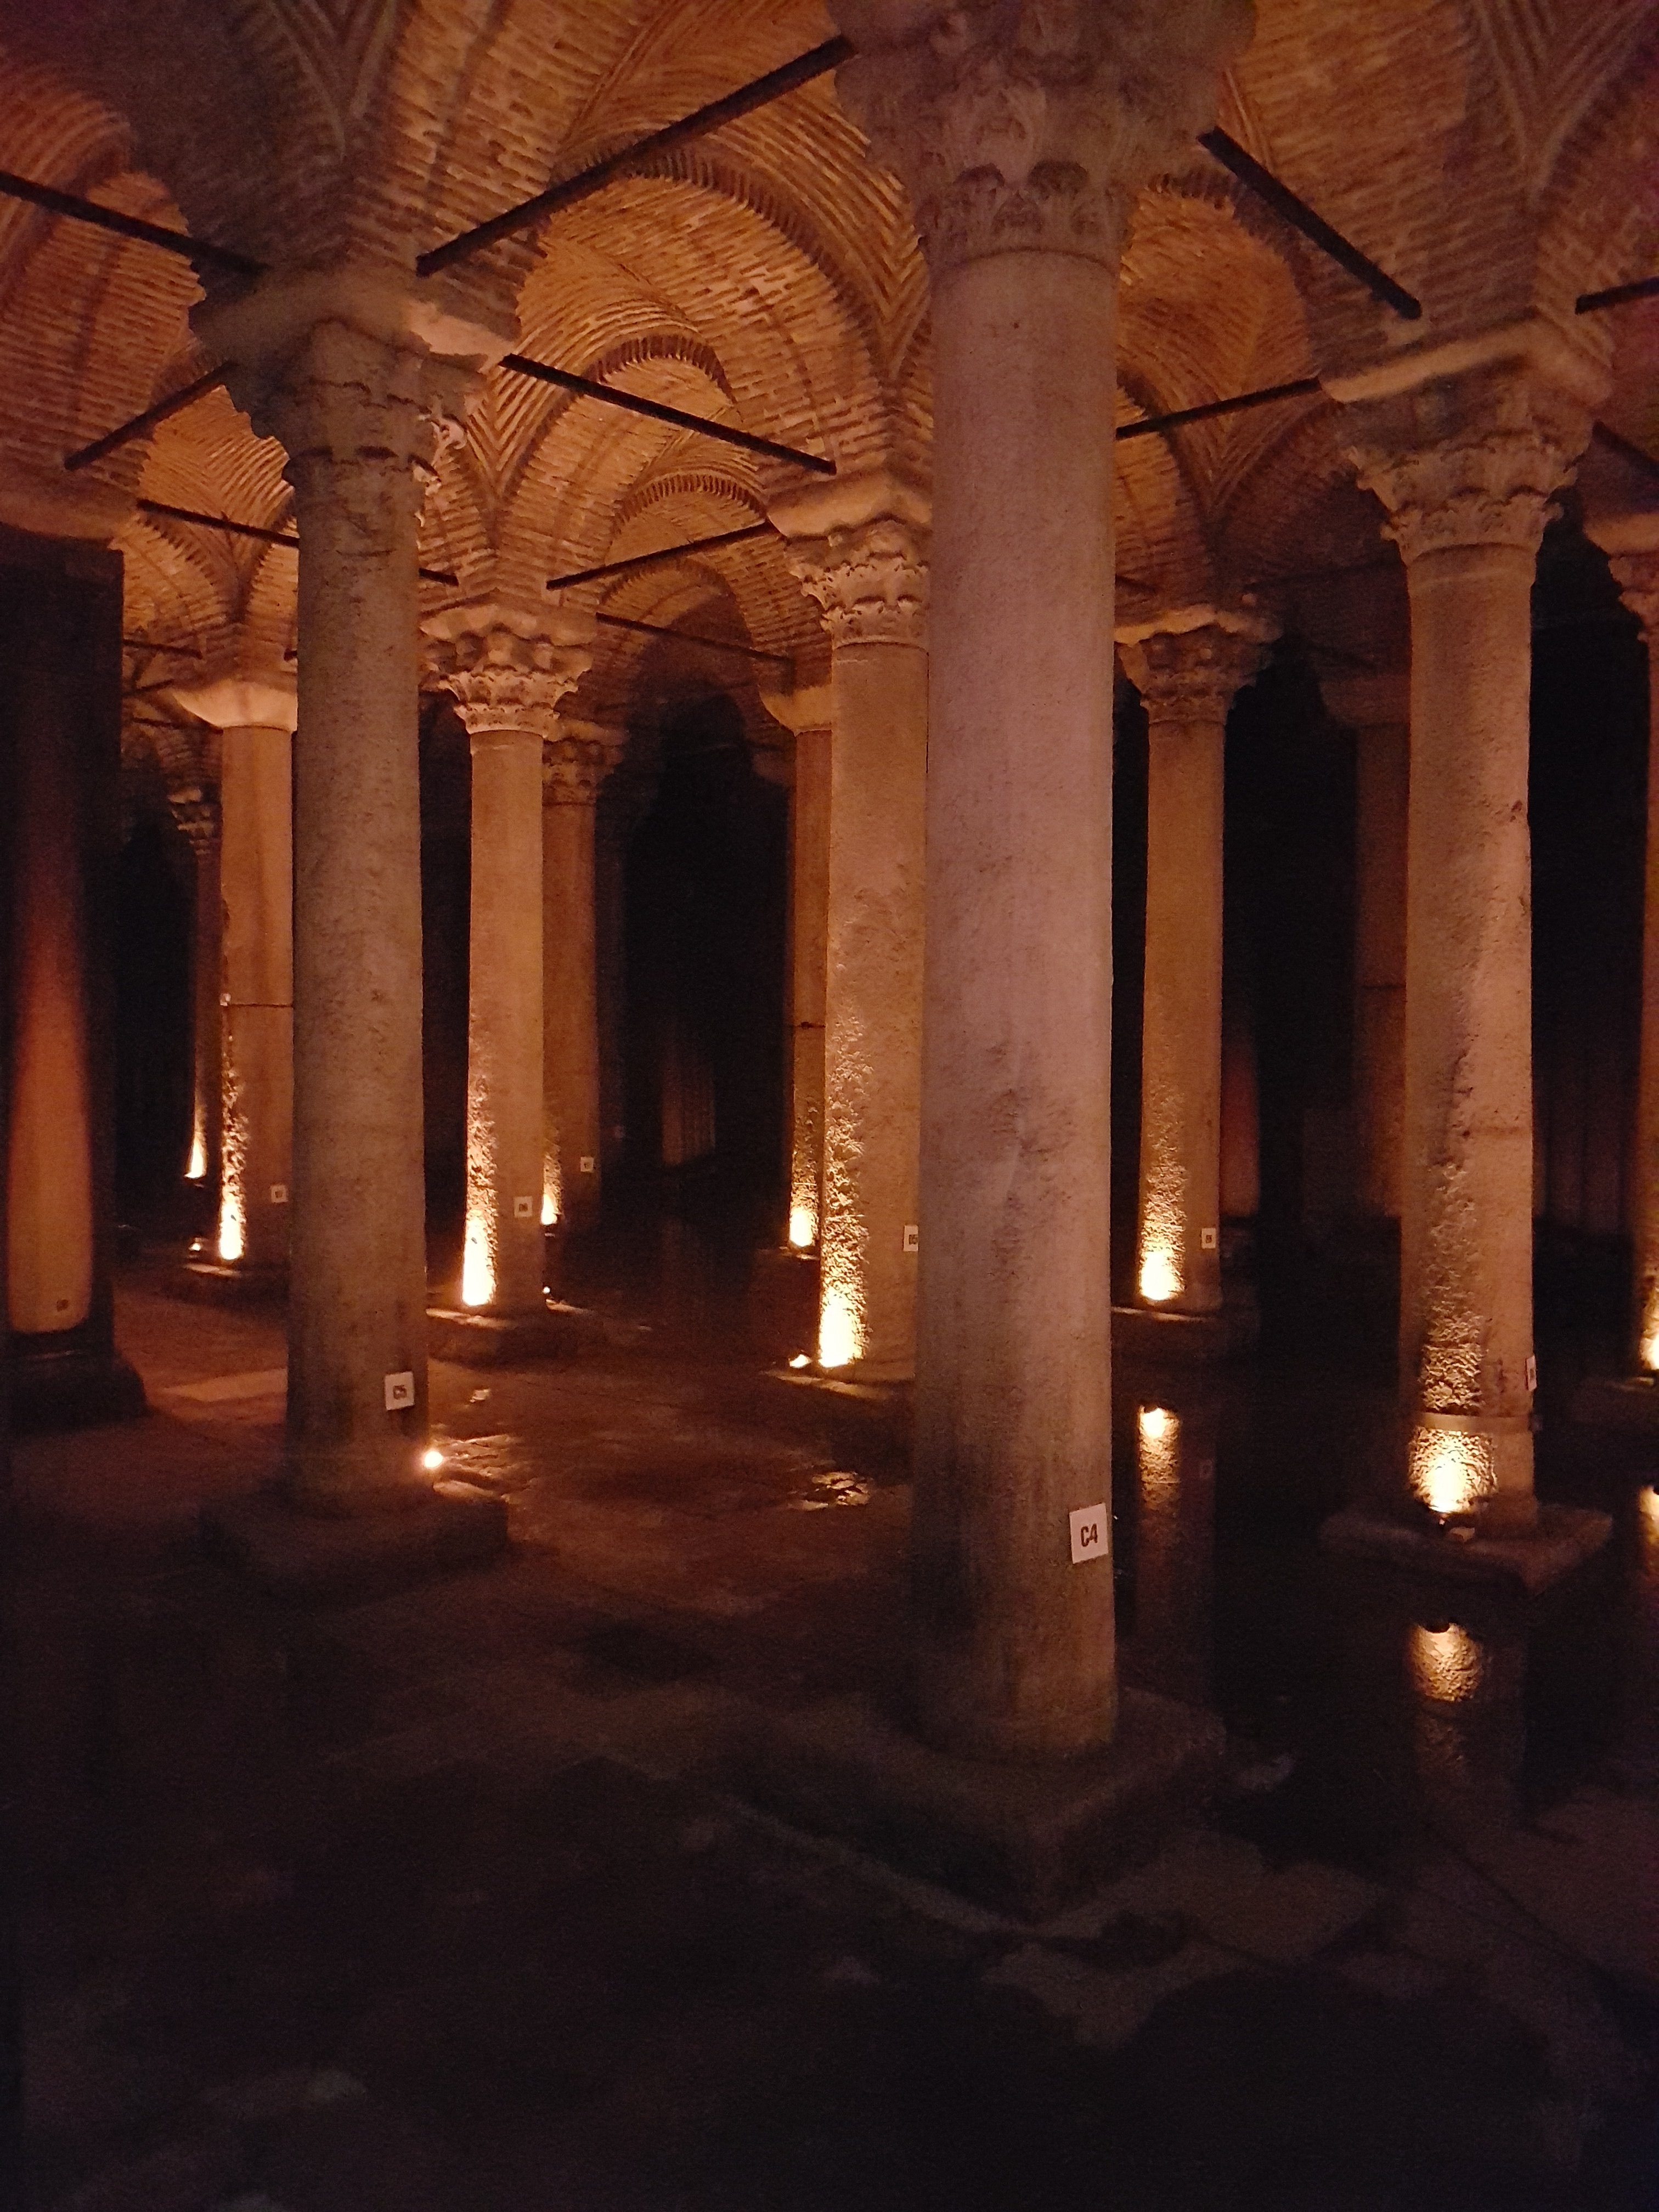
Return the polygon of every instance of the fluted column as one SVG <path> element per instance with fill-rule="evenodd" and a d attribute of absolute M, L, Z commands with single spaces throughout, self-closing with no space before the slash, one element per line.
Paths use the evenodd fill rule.
<path fill-rule="evenodd" d="M 455 701 L 471 747 L 471 838 L 466 1194 L 459 1303 L 469 1310 L 504 1317 L 544 1310 L 543 1034 L 543 751 L 556 727 L 557 703 L 579 681 L 591 658 L 564 635 L 565 620 L 529 614 L 491 605 L 449 611 L 426 623 L 428 667 Z"/>
<path fill-rule="evenodd" d="M 1271 625 L 1251 611 L 1199 607 L 1119 634 L 1126 668 L 1146 704 L 1149 741 L 1147 876 L 1137 1289 L 1141 1303 L 1173 1314 L 1215 1314 L 1222 1306 L 1220 1224 L 1224 729 L 1233 696 L 1256 672 Z"/>
<path fill-rule="evenodd" d="M 822 1221 L 832 727 L 831 686 L 818 683 L 784 694 L 763 694 L 766 711 L 793 732 L 793 770 L 791 781 L 791 983 L 789 1012 L 790 1099 L 788 1246 L 807 1253 L 818 1244 Z"/>
<path fill-rule="evenodd" d="M 1110 834 L 1116 289 L 1122 234 L 1134 191 L 1162 166 L 1188 161 L 1192 134 L 1211 118 L 1218 69 L 1249 37 L 1249 7 L 1225 0 L 1182 0 L 1157 10 L 1026 5 L 934 8 L 908 0 L 843 0 L 832 11 L 861 50 L 841 74 L 841 95 L 908 188 L 930 270 L 933 299 L 933 429 L 921 1180 L 913 1571 L 918 1714 L 926 1734 L 945 1748 L 996 1759 L 1077 1753 L 1107 1742 L 1115 1729 L 1116 1683 L 1109 1543 L 1073 1565 L 1071 1515 L 1110 1500 L 1109 1267 Z"/>
<path fill-rule="evenodd" d="M 252 1270 L 282 1270 L 288 1263 L 293 1147 L 293 737 L 297 696 L 293 677 L 279 671 L 258 677 L 237 677 L 173 693 L 178 702 L 221 730 L 220 1157 L 217 1260 Z"/>
<path fill-rule="evenodd" d="M 191 962 L 191 1008 L 192 1113 L 185 1180 L 204 1188 L 216 1188 L 219 1178 L 221 1100 L 222 910 L 219 807 L 216 795 L 193 786 L 189 791 L 168 794 L 173 817 L 191 848 L 194 880 Z"/>
<path fill-rule="evenodd" d="M 1322 685 L 1329 711 L 1356 732 L 1356 846 L 1354 1071 L 1360 1206 L 1369 1218 L 1398 1220 L 1401 1208 L 1401 1133 L 1406 972 L 1406 894 L 1409 769 L 1409 680 L 1404 674 L 1345 678 Z"/>
<path fill-rule="evenodd" d="M 818 1364 L 876 1380 L 907 1380 L 915 1373 L 927 714 L 926 501 L 896 478 L 852 479 L 774 507 L 773 519 L 788 537 L 790 565 L 822 609 L 831 646 L 830 790 L 823 998 L 824 1111 Z"/>
<path fill-rule="evenodd" d="M 416 331 L 441 327 L 389 278 L 382 289 L 345 272 L 270 280 L 237 302 L 196 315 L 201 337 L 235 368 L 229 386 L 259 433 L 283 440 L 299 533 L 298 722 L 294 747 L 295 1099 L 287 1439 L 289 1484 L 298 1502 L 331 1512 L 415 1499 L 426 1493 L 427 1405 L 418 772 L 416 523 L 441 417 L 457 415 L 471 392 L 471 363 L 436 356 Z M 445 342 L 486 355 L 489 335 L 451 329 Z"/>
<path fill-rule="evenodd" d="M 1633 1249 L 1632 1357 L 1638 1373 L 1659 1374 L 1659 514 L 1650 513 L 1610 519 L 1590 524 L 1588 532 L 1609 554 L 1612 571 L 1626 605 L 1638 617 L 1647 648 L 1650 690 L 1646 836 L 1642 965 L 1642 991 L 1637 1114 L 1630 1213 Z"/>
<path fill-rule="evenodd" d="M 1407 389 L 1333 388 L 1354 402 L 1345 431 L 1363 482 L 1382 498 L 1407 571 L 1412 640 L 1401 1218 L 1401 1382 L 1407 1433 L 1403 1474 L 1410 1493 L 1437 1515 L 1469 1515 L 1492 1533 L 1529 1528 L 1537 1520 L 1533 1486 L 1532 1144 L 1530 862 L 1528 806 L 1532 581 L 1542 531 L 1590 427 L 1584 401 L 1515 347 L 1509 356 Z"/>
<path fill-rule="evenodd" d="M 542 934 L 544 1008 L 540 1079 L 544 1128 L 541 1219 L 580 1231 L 592 1227 L 598 1217 L 601 1191 L 600 1082 L 598 1016 L 595 884 L 595 830 L 598 793 L 620 749 L 589 725 L 567 720 L 544 750 L 541 830 L 544 872 Z"/>

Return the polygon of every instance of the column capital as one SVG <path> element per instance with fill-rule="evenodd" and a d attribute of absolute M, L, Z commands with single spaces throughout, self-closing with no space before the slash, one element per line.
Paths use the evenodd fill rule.
<path fill-rule="evenodd" d="M 515 731 L 549 738 L 559 729 L 559 703 L 574 689 L 592 662 L 592 617 L 561 613 L 530 614 L 492 603 L 447 610 L 422 623 L 425 673 L 434 687 L 448 692 L 470 736 L 476 739 L 490 732 Z"/>
<path fill-rule="evenodd" d="M 297 723 L 297 684 L 293 671 L 284 669 L 222 677 L 202 684 L 170 686 L 170 697 L 193 715 L 217 729 L 259 728 L 279 729 L 292 734 Z"/>
<path fill-rule="evenodd" d="M 1659 510 L 1586 520 L 1585 532 L 1609 556 L 1609 566 L 1626 605 L 1635 614 L 1650 646 L 1659 641 Z"/>
<path fill-rule="evenodd" d="M 1115 265 L 1132 196 L 1158 171 L 1188 159 L 1193 137 L 1213 121 L 1218 73 L 1247 46 L 1254 25 L 1252 0 L 1164 0 L 1156 7 L 1122 8 L 1092 0 L 831 0 L 830 14 L 860 51 L 838 73 L 837 90 L 849 114 L 871 139 L 877 160 L 899 174 L 909 191 L 924 251 L 935 274 L 973 258 L 1005 251 L 1054 250 Z"/>
<path fill-rule="evenodd" d="M 831 685 L 828 682 L 803 687 L 799 685 L 788 691 L 763 690 L 759 694 L 763 708 L 771 718 L 798 738 L 806 731 L 830 729 L 833 724 Z"/>
<path fill-rule="evenodd" d="M 188 840 L 198 860 L 217 845 L 222 827 L 218 794 L 208 787 L 196 783 L 168 787 L 167 795 L 169 808 L 176 826 Z"/>
<path fill-rule="evenodd" d="M 817 488 L 775 503 L 769 516 L 787 542 L 787 560 L 806 593 L 818 603 L 832 645 L 877 641 L 925 646 L 930 511 L 926 494 L 907 480 L 883 470 Z"/>
<path fill-rule="evenodd" d="M 594 805 L 599 787 L 614 762 L 611 750 L 601 739 L 573 734 L 563 734 L 549 739 L 543 747 L 543 775 L 544 803 L 555 805 Z"/>
<path fill-rule="evenodd" d="M 1534 556 L 1547 525 L 1555 515 L 1554 495 L 1569 483 L 1591 428 L 1591 407 L 1581 386 L 1559 380 L 1527 353 L 1517 352 L 1421 383 L 1368 394 L 1361 380 L 1341 435 L 1361 484 L 1375 492 L 1389 514 L 1384 533 L 1395 539 L 1408 568 L 1423 556 L 1454 549 L 1508 547 Z"/>
<path fill-rule="evenodd" d="M 1277 634 L 1277 622 L 1259 610 L 1204 606 L 1174 611 L 1152 622 L 1125 626 L 1116 633 L 1125 667 L 1144 701 L 1151 724 L 1206 720 L 1224 725 L 1234 695 L 1259 672 L 1267 646 Z"/>

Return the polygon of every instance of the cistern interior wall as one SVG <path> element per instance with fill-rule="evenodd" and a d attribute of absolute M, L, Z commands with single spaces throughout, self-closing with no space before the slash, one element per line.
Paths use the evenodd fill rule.
<path fill-rule="evenodd" d="M 0 15 L 0 169 L 199 242 L 196 258 L 0 194 L 0 502 L 8 629 L 103 592 L 96 652 L 14 637 L 4 674 L 13 810 L 9 1321 L 33 1354 L 104 1339 L 117 1127 L 123 1210 L 155 1214 L 191 1185 L 213 1264 L 287 1279 L 291 1493 L 334 1510 L 412 1481 L 424 1437 L 427 1304 L 516 1321 L 539 1304 L 548 1228 L 596 1233 L 629 1196 L 663 1187 L 822 1261 L 814 1362 L 916 1388 L 918 1693 L 934 1740 L 971 1753 L 1072 1750 L 1111 1734 L 1109 1592 L 1074 1576 L 1054 1532 L 1109 1486 L 1110 1303 L 1216 1324 L 1250 1268 L 1364 1223 L 1400 1258 L 1401 1481 L 1427 1504 L 1532 1527 L 1533 1224 L 1577 1239 L 1638 1308 L 1659 1266 L 1643 973 L 1647 656 L 1659 498 L 1659 298 L 1581 313 L 1584 298 L 1651 276 L 1659 246 L 1659 31 L 1646 0 L 1189 0 L 1160 9 L 1106 0 L 512 0 L 55 3 Z M 556 208 L 482 241 L 470 229 L 835 37 L 839 64 L 711 129 L 644 149 Z M 1267 172 L 1349 241 L 1345 264 L 1263 195 Z M 71 836 L 64 777 L 89 780 L 85 830 Z"/>

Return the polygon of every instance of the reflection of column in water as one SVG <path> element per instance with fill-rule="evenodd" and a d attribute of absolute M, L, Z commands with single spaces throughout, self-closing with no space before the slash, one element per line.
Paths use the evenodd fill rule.
<path fill-rule="evenodd" d="M 1522 1696 L 1525 1669 L 1524 1637 L 1485 1626 L 1478 1634 L 1457 1622 L 1407 1625 L 1406 1678 L 1412 1705 L 1412 1735 L 1417 1775 L 1431 1822 L 1455 1833 L 1512 1823 L 1516 1815 L 1516 1791 L 1525 1748 Z"/>
<path fill-rule="evenodd" d="M 1134 1559 L 1134 1645 L 1137 1670 L 1154 1688 L 1172 1696 L 1202 1704 L 1210 1696 L 1214 1473 L 1213 1423 L 1199 1413 L 1179 1414 L 1163 1406 L 1142 1406 L 1138 1415 L 1138 1475 Z"/>

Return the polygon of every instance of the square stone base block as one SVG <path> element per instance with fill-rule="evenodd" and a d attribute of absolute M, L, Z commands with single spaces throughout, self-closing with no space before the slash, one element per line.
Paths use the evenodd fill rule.
<path fill-rule="evenodd" d="M 232 1307 L 285 1301 L 289 1288 L 289 1272 L 286 1264 L 249 1266 L 200 1257 L 187 1259 L 174 1271 L 168 1285 L 175 1295 L 186 1301 Z"/>
<path fill-rule="evenodd" d="M 1000 1910 L 1039 1919 L 1156 1851 L 1167 1832 L 1199 1812 L 1219 1777 L 1224 1736 L 1217 1717 L 1148 1692 L 1124 1691 L 1116 1738 L 1106 1751 L 1081 1759 L 1016 1765 L 973 1761 L 936 1751 L 903 1730 L 866 1698 L 842 1698 L 773 1718 L 749 1758 L 742 1782 L 755 1799 L 799 1826 L 847 1839 L 880 1858 Z"/>
<path fill-rule="evenodd" d="M 586 1310 L 553 1302 L 544 1310 L 515 1316 L 495 1316 L 457 1308 L 428 1309 L 428 1354 L 434 1358 L 469 1366 L 511 1365 L 580 1354 L 604 1342 L 603 1327 L 598 1316 Z"/>
<path fill-rule="evenodd" d="M 275 1487 L 204 1508 L 200 1522 L 204 1540 L 214 1554 L 272 1596 L 309 1603 L 366 1599 L 436 1576 L 490 1563 L 506 1550 L 508 1528 L 504 1502 L 458 1485 L 439 1484 L 409 1504 L 351 1516 L 325 1516 L 301 1511 Z"/>
<path fill-rule="evenodd" d="M 13 1339 L 10 1385 L 12 1425 L 18 1435 L 46 1433 L 103 1425 L 142 1417 L 148 1410 L 144 1387 L 137 1373 L 117 1351 L 81 1346 L 59 1350 L 45 1348 L 39 1340 Z"/>
<path fill-rule="evenodd" d="M 1166 1311 L 1139 1306 L 1112 1307 L 1113 1349 L 1115 1354 L 1137 1364 L 1173 1366 L 1217 1363 L 1238 1357 L 1254 1349 L 1260 1336 L 1260 1311 L 1253 1301 L 1226 1304 L 1218 1313 L 1198 1315 Z"/>
<path fill-rule="evenodd" d="M 1330 1516 L 1319 1530 L 1322 1547 L 1333 1553 L 1388 1563 L 1419 1577 L 1516 1586 L 1534 1594 L 1554 1584 L 1604 1547 L 1613 1529 L 1609 1516 L 1589 1509 L 1540 1504 L 1536 1528 L 1525 1534 L 1459 1537 L 1377 1509 L 1350 1508 Z"/>
<path fill-rule="evenodd" d="M 1588 1377 L 1579 1385 L 1571 1400 L 1570 1417 L 1574 1423 L 1659 1435 L 1659 1377 L 1644 1376 Z"/>

